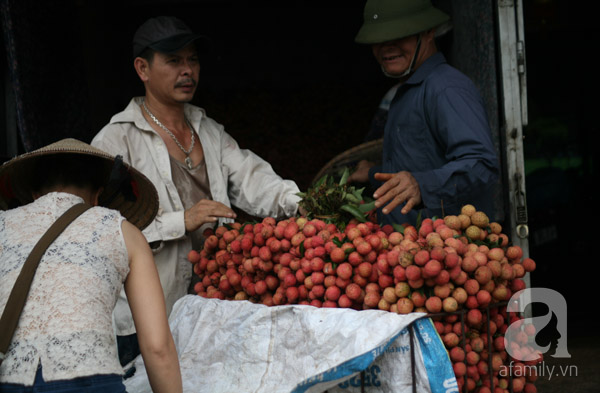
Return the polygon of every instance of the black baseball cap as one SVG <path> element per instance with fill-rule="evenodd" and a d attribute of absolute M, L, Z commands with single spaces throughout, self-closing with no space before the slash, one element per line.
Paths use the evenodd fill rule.
<path fill-rule="evenodd" d="M 133 39 L 133 58 L 139 56 L 146 48 L 150 48 L 162 53 L 173 53 L 183 48 L 193 42 L 197 42 L 198 51 L 206 51 L 208 48 L 209 38 L 203 35 L 194 33 L 184 22 L 177 18 L 172 16 L 157 16 L 149 19 L 140 26 L 135 33 Z"/>

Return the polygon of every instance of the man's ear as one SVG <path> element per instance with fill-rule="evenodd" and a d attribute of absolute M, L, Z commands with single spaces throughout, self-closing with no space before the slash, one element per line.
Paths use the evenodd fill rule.
<path fill-rule="evenodd" d="M 428 30 L 423 33 L 422 34 L 422 40 L 424 40 L 428 42 L 435 42 L 435 28 L 431 28 L 433 29 Z"/>
<path fill-rule="evenodd" d="M 149 68 L 149 64 L 147 60 L 143 58 L 137 56 L 134 60 L 134 67 L 138 76 L 142 81 L 142 82 L 146 82 L 148 80 L 148 76 L 147 73 Z"/>

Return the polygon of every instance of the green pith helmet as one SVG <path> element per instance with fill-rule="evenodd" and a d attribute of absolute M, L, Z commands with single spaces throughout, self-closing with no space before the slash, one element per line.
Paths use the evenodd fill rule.
<path fill-rule="evenodd" d="M 432 5 L 430 0 L 367 0 L 364 10 L 364 22 L 355 39 L 356 43 L 369 44 L 380 43 L 411 36 L 448 22 L 449 16 Z"/>

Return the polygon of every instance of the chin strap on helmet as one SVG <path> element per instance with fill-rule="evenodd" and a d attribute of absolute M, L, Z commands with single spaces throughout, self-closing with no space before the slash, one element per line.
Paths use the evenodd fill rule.
<path fill-rule="evenodd" d="M 421 41 L 421 34 L 419 34 L 418 37 L 415 52 L 408 68 L 402 74 L 398 75 L 390 74 L 386 72 L 383 66 L 381 66 L 382 72 L 383 72 L 385 76 L 392 78 L 402 78 L 412 73 L 414 65 L 420 51 Z"/>

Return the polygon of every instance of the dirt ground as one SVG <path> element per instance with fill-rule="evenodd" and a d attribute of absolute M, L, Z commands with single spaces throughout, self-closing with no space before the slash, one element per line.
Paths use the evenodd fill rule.
<path fill-rule="evenodd" d="M 567 392 L 588 393 L 596 393 L 600 391 L 600 338 L 595 332 L 594 335 L 569 334 L 567 346 L 571 358 L 554 358 L 550 356 L 545 356 L 542 366 L 544 371 L 540 372 L 538 379 L 535 384 L 539 393 L 563 393 Z"/>

